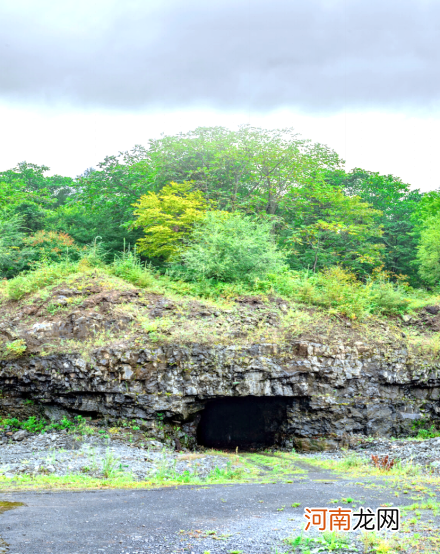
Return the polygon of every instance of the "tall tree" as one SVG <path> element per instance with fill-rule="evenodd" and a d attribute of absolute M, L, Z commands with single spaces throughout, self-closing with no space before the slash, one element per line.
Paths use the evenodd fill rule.
<path fill-rule="evenodd" d="M 328 173 L 326 177 L 329 183 L 346 191 L 348 195 L 356 195 L 376 209 L 381 211 L 382 215 L 379 220 L 383 228 L 382 237 L 374 236 L 369 240 L 384 246 L 384 263 L 387 270 L 397 275 L 402 274 L 409 276 L 414 285 L 418 281 L 417 268 L 415 264 L 417 240 L 414 236 L 414 224 L 412 217 L 422 197 L 420 190 L 411 190 L 410 185 L 402 182 L 400 178 L 391 175 L 387 175 L 356 168 L 350 172 L 338 171 Z"/>
<path fill-rule="evenodd" d="M 198 128 L 192 132 L 150 141 L 148 151 L 148 166 L 152 170 L 152 182 L 157 190 L 170 181 L 192 181 L 195 188 L 204 192 L 207 198 L 216 201 L 219 208 L 232 211 L 239 209 L 250 212 L 263 212 L 274 215 L 280 211 L 285 196 L 290 189 L 300 187 L 312 181 L 321 171 L 338 168 L 342 165 L 342 161 L 335 152 L 325 146 L 302 139 L 291 129 L 269 130 L 247 126 L 240 127 L 239 131 L 231 131 L 222 127 L 206 128 Z"/>

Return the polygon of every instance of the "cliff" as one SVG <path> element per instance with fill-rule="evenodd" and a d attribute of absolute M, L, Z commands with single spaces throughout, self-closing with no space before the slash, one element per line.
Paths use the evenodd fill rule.
<path fill-rule="evenodd" d="M 408 338 L 408 328 L 435 328 L 439 314 L 425 311 L 409 321 L 373 321 L 356 323 L 274 297 L 243 297 L 219 302 L 150 293 L 108 275 L 74 275 L 61 285 L 45 289 L 18 302 L 8 301 L 3 304 L 0 328 L 3 355 L 0 364 L 0 414 L 24 417 L 44 411 L 47 415 L 59 409 L 114 421 L 123 419 L 136 420 L 150 436 L 190 445 L 223 446 L 276 444 L 283 447 L 329 448 L 344 442 L 350 434 L 396 436 L 409 433 L 415 421 L 424 418 L 435 422 L 440 410 L 440 364 L 434 351 L 424 351 Z"/>

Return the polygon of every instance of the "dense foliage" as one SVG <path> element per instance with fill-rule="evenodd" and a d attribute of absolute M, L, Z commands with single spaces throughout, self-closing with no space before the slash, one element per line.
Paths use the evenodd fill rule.
<path fill-rule="evenodd" d="M 271 278 L 289 272 L 296 284 L 301 275 L 316 275 L 317 291 L 322 285 L 322 276 L 329 280 L 335 267 L 358 282 L 371 287 L 371 298 L 380 296 L 380 282 L 392 282 L 397 287 L 406 286 L 436 288 L 440 283 L 440 190 L 422 194 L 396 177 L 357 168 L 347 173 L 338 155 L 326 146 L 302 139 L 290 129 L 269 130 L 243 126 L 234 132 L 222 127 L 198 128 L 191 132 L 149 141 L 146 147 L 136 146 L 132 151 L 106 157 L 104 161 L 75 178 L 48 175 L 49 167 L 24 162 L 0 174 L 0 273 L 6 280 L 47 263 L 72 263 L 90 254 L 90 245 L 100 243 L 100 257 L 109 265 L 117 256 L 120 269 L 125 251 L 136 248 L 142 260 L 163 274 L 188 281 L 207 280 L 229 283 Z"/>
<path fill-rule="evenodd" d="M 210 211 L 203 220 L 195 226 L 190 239 L 182 250 L 176 264 L 172 265 L 170 273 L 193 281 L 209 279 L 225 282 L 244 281 L 254 281 L 258 279 L 264 279 L 267 275 L 282 272 L 286 264 L 283 254 L 276 248 L 274 237 L 271 232 L 272 226 L 270 221 L 257 221 L 238 212 Z"/>

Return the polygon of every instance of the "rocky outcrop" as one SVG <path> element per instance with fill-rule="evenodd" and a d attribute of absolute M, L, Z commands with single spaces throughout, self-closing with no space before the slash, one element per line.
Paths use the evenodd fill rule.
<path fill-rule="evenodd" d="M 263 344 L 248 346 L 153 346 L 136 351 L 117 347 L 95 350 L 88 360 L 72 353 L 0 361 L 0 413 L 21 416 L 47 406 L 49 410 L 58 407 L 70 412 L 106 418 L 110 421 L 124 419 L 135 420 L 152 436 L 162 439 L 166 436 L 191 444 L 197 443 L 197 427 L 207 404 L 214 399 L 250 397 L 258 397 L 283 399 L 284 416 L 276 424 L 272 420 L 273 441 L 283 447 L 327 448 L 330 440 L 337 444 L 351 433 L 384 436 L 398 436 L 409 432 L 415 420 L 425 417 L 436 420 L 440 411 L 440 367 L 412 356 L 404 345 L 395 344 L 372 346 L 358 342 L 350 346 L 341 343 L 333 345 L 297 340 L 285 345 Z"/>

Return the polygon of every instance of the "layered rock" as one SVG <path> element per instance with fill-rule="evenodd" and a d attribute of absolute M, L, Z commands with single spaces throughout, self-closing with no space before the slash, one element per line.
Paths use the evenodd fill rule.
<path fill-rule="evenodd" d="M 135 420 L 154 437 L 173 436 L 190 444 L 197 443 L 197 426 L 207 404 L 214 399 L 248 397 L 283 398 L 283 416 L 279 422 L 268 422 L 275 444 L 286 447 L 312 445 L 324 448 L 322 437 L 339 442 L 352 433 L 385 436 L 408 434 L 415 420 L 425 417 L 436 420 L 440 411 L 440 378 L 439 367 L 411 355 L 403 344 L 371 346 L 358 341 L 352 345 L 327 344 L 299 340 L 279 346 L 272 344 L 258 344 L 251 346 L 153 345 L 147 349 L 136 350 L 117 347 L 95 350 L 88 360 L 71 353 L 0 361 L 0 413 L 21 416 L 37 411 L 40 406 L 59 407 L 71 412 L 105 418 L 110 421 L 124 419 Z"/>

